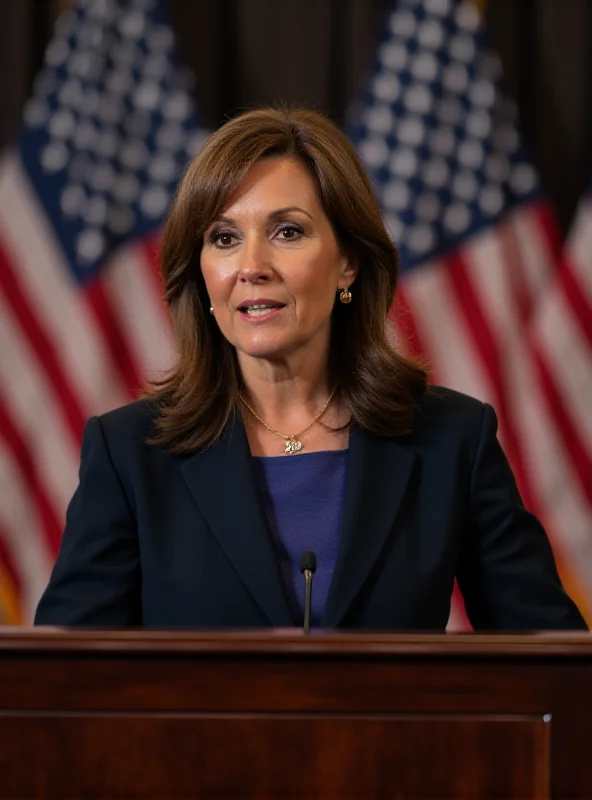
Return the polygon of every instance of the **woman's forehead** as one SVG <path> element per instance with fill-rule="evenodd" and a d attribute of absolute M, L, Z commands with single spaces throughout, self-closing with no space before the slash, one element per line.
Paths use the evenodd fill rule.
<path fill-rule="evenodd" d="M 276 156 L 263 159 L 253 165 L 243 180 L 230 196 L 223 207 L 221 213 L 227 215 L 250 213 L 269 213 L 280 208 L 300 207 L 309 214 L 320 209 L 320 201 L 315 181 L 304 164 L 297 159 L 284 156 Z"/>

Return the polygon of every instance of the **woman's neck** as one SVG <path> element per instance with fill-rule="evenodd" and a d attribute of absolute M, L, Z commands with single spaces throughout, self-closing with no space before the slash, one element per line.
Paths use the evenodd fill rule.
<path fill-rule="evenodd" d="M 335 433 L 333 429 L 343 428 L 349 421 L 349 412 L 341 407 L 334 393 L 336 387 L 331 384 L 326 363 L 316 366 L 310 363 L 298 370 L 289 369 L 284 365 L 257 362 L 252 364 L 241 365 L 244 384 L 242 410 L 252 455 L 280 455 L 284 452 L 285 444 L 278 432 L 287 438 L 304 431 L 301 437 L 302 452 L 343 449 L 347 447 L 348 433 L 346 429 Z M 321 411 L 323 416 L 316 419 Z"/>
<path fill-rule="evenodd" d="M 286 408 L 281 408 L 280 393 L 276 393 L 270 404 L 269 398 L 256 409 L 251 404 L 250 399 L 243 399 L 242 408 L 247 436 L 252 456 L 279 456 L 283 454 L 297 454 L 301 452 L 311 452 L 346 449 L 348 445 L 350 414 L 335 398 L 335 389 L 315 402 L 310 393 L 306 402 L 304 393 L 294 396 L 290 395 L 290 403 Z M 261 410 L 266 407 L 267 413 Z"/>
<path fill-rule="evenodd" d="M 269 362 L 262 359 L 247 359 L 240 363 L 244 386 L 243 393 L 244 399 L 266 423 L 272 427 L 295 429 L 302 427 L 316 415 L 330 396 L 335 387 L 330 383 L 327 361 L 310 359 L 306 362 L 297 365 L 278 362 Z"/>

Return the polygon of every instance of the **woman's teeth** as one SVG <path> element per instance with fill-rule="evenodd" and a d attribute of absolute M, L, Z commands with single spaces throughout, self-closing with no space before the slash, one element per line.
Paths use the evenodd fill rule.
<path fill-rule="evenodd" d="M 269 306 L 257 305 L 246 308 L 246 313 L 251 316 L 258 316 L 263 315 L 279 307 L 275 306 Z"/>

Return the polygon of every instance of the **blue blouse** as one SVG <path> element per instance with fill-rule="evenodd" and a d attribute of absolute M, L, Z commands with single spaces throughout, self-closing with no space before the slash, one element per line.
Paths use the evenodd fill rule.
<path fill-rule="evenodd" d="M 257 481 L 270 530 L 276 547 L 295 621 L 300 625 L 303 617 L 305 586 L 300 570 L 300 558 L 303 551 L 310 550 L 317 555 L 317 569 L 313 581 L 311 616 L 311 624 L 320 625 L 334 569 L 340 533 L 348 450 L 316 452 L 291 456 L 257 457 L 253 459 Z"/>

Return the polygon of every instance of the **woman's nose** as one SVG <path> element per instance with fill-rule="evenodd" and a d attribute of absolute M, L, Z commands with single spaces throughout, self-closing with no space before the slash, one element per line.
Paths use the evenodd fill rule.
<path fill-rule="evenodd" d="M 239 279 L 246 282 L 263 281 L 267 280 L 271 277 L 272 271 L 271 259 L 267 243 L 263 242 L 256 238 L 244 242 L 240 250 L 238 273 Z"/>

